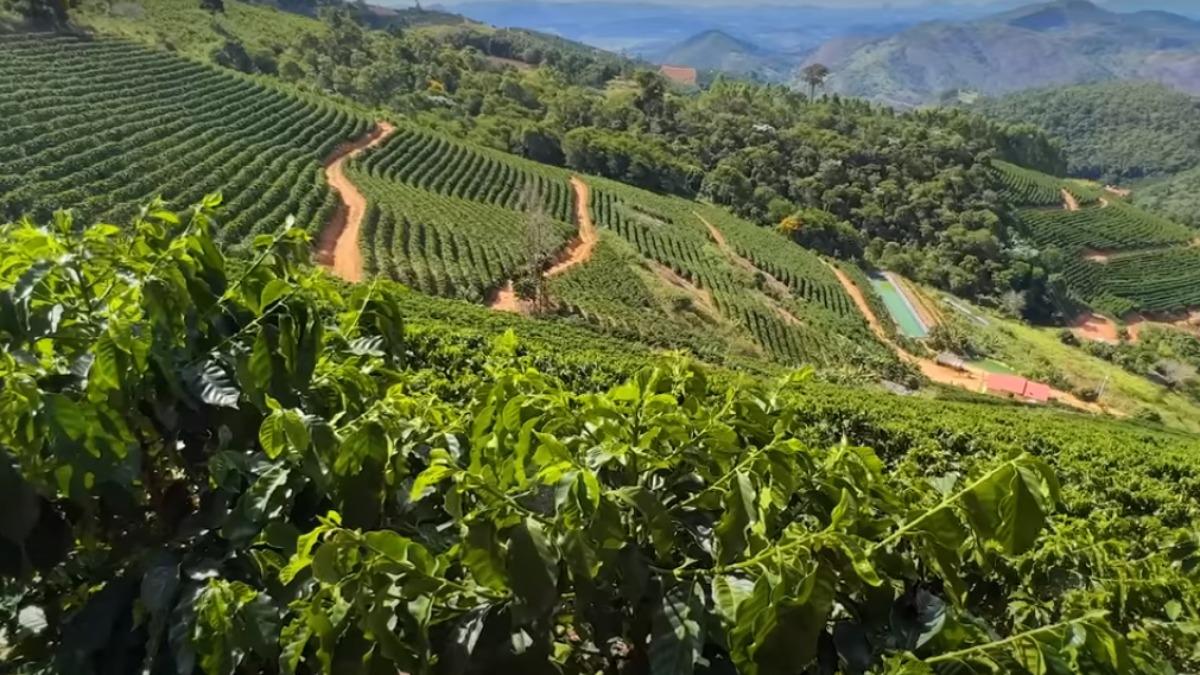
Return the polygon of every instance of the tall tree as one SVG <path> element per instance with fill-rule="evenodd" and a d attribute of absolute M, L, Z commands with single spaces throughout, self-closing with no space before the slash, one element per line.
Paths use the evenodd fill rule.
<path fill-rule="evenodd" d="M 813 63 L 804 68 L 801 72 L 801 78 L 809 85 L 810 91 L 809 100 L 815 100 L 815 91 L 818 86 L 823 87 L 827 78 L 831 73 L 830 69 L 822 63 Z"/>

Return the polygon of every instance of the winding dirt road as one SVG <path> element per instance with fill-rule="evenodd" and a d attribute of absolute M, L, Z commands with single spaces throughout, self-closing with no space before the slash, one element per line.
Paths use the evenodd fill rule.
<path fill-rule="evenodd" d="M 589 260 L 598 242 L 598 234 L 591 217 L 589 206 L 590 193 L 588 185 L 577 176 L 572 176 L 571 182 L 575 195 L 576 217 L 579 230 L 578 234 L 567 247 L 558 261 L 545 272 L 545 277 L 553 277 L 561 274 L 576 266 L 584 263 Z"/>
<path fill-rule="evenodd" d="M 911 354 L 889 339 L 878 319 L 874 314 L 861 289 L 837 266 L 826 262 L 827 265 L 848 293 L 878 339 L 894 350 L 903 361 L 917 365 L 925 376 L 936 383 L 954 386 L 977 392 L 981 390 L 983 383 L 983 374 L 974 370 L 961 371 L 939 364 L 934 361 Z"/>
<path fill-rule="evenodd" d="M 362 280 L 363 271 L 359 239 L 360 227 L 366 211 L 366 198 L 348 178 L 345 174 L 344 167 L 347 160 L 356 156 L 368 148 L 378 146 L 396 130 L 393 124 L 380 121 L 369 134 L 357 140 L 338 147 L 324 163 L 325 175 L 330 186 L 338 193 L 339 203 L 330 222 L 322 232 L 318 248 L 318 262 L 327 267 L 337 276 L 349 282 L 355 283 Z"/>
<path fill-rule="evenodd" d="M 560 254 L 555 262 L 543 274 L 544 279 L 560 275 L 590 259 L 599 240 L 599 236 L 592 220 L 589 205 L 590 190 L 586 183 L 577 176 L 573 176 L 570 181 L 575 194 L 576 218 L 579 230 L 577 234 Z M 508 281 L 497 290 L 488 304 L 489 308 L 498 311 L 520 313 L 524 312 L 524 305 L 516 295 L 512 281 Z"/>

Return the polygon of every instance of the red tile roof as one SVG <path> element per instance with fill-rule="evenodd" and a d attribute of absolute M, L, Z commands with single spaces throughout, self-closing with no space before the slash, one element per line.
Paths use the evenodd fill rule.
<path fill-rule="evenodd" d="M 1025 398 L 1041 402 L 1048 402 L 1051 398 L 1052 394 L 1052 390 L 1050 386 L 1042 383 L 1031 381 L 1027 383 L 1025 394 Z"/>
<path fill-rule="evenodd" d="M 1051 387 L 1043 383 L 1033 382 L 1021 377 L 1013 375 L 993 374 L 987 376 L 986 383 L 987 391 L 995 393 L 1002 393 L 1040 402 L 1049 402 L 1052 392 Z"/>
<path fill-rule="evenodd" d="M 660 70 L 661 74 L 671 80 L 678 83 L 688 85 L 696 85 L 698 80 L 697 70 L 695 68 L 663 65 Z"/>

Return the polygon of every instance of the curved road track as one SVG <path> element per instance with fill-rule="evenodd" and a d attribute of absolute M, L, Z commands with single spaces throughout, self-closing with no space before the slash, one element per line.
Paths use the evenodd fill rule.
<path fill-rule="evenodd" d="M 338 194 L 339 202 L 332 219 L 321 235 L 318 250 L 318 262 L 329 268 L 337 276 L 349 282 L 361 282 L 363 272 L 359 236 L 362 221 L 366 212 L 366 198 L 348 178 L 345 174 L 344 167 L 347 160 L 356 156 L 368 148 L 378 146 L 396 130 L 389 122 L 379 122 L 372 132 L 357 140 L 343 145 L 336 149 L 324 163 L 326 177 L 329 184 Z"/>
<path fill-rule="evenodd" d="M 576 218 L 579 230 L 577 235 L 560 254 L 555 263 L 542 274 L 545 279 L 560 275 L 590 259 L 599 240 L 598 233 L 592 220 L 589 205 L 590 190 L 586 183 L 577 176 L 572 176 L 571 181 L 575 196 Z M 498 290 L 489 303 L 490 308 L 497 311 L 522 312 L 522 303 L 516 295 L 512 282 L 508 281 Z"/>

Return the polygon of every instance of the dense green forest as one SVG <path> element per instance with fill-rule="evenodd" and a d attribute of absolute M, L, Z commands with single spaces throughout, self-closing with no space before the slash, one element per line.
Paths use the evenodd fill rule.
<path fill-rule="evenodd" d="M 284 228 L 257 238 L 250 258 L 227 259 L 211 237 L 218 198 L 182 214 L 151 204 L 132 225 L 79 227 L 63 212 L 51 222 L 1 226 L 0 414 L 11 423 L 0 426 L 0 619 L 5 663 L 25 672 L 279 673 L 468 672 L 658 673 L 933 672 L 1165 673 L 1196 668 L 1194 633 L 1200 605 L 1196 440 L 1126 424 L 992 403 L 908 402 L 816 384 L 802 371 L 772 383 L 668 356 L 640 358 L 599 341 L 584 361 L 576 360 L 578 335 L 544 333 L 532 342 L 402 317 L 405 291 L 383 280 L 346 289 L 310 267 L 306 233 Z"/>
<path fill-rule="evenodd" d="M 1070 175 L 1112 183 L 1147 177 L 1171 175 L 1200 165 L 1200 100 L 1165 85 L 1145 82 L 1107 82 L 1101 83 L 1025 91 L 997 98 L 980 99 L 971 109 L 1003 122 L 1033 124 L 1045 130 L 1054 137 L 1063 140 Z"/>

